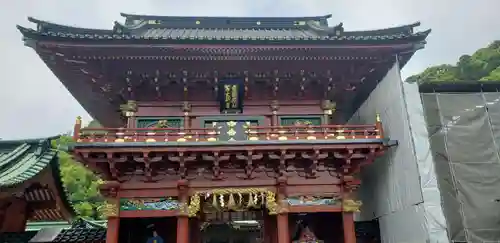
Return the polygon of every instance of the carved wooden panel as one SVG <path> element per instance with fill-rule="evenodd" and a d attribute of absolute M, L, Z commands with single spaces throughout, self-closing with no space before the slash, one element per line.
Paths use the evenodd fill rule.
<path fill-rule="evenodd" d="M 302 116 L 304 117 L 296 116 L 281 116 L 283 117 L 279 117 L 280 123 L 280 125 L 284 126 L 288 126 L 301 125 L 301 126 L 306 125 L 318 126 L 321 125 L 322 119 L 320 116 Z"/>
<path fill-rule="evenodd" d="M 120 210 L 124 211 L 145 210 L 175 210 L 179 208 L 179 203 L 176 199 L 168 198 L 153 198 L 129 199 L 121 198 L 120 201 Z"/>
<path fill-rule="evenodd" d="M 183 118 L 173 117 L 139 117 L 136 124 L 137 128 L 156 128 L 154 127 L 161 128 L 181 128 L 183 125 Z"/>

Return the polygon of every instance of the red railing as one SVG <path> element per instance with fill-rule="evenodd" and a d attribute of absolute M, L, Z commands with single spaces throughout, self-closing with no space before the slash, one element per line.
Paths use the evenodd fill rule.
<path fill-rule="evenodd" d="M 195 142 L 202 141 L 213 142 L 218 141 L 219 133 L 216 129 L 210 128 L 190 128 L 186 129 L 180 128 L 81 128 L 81 121 L 76 122 L 74 132 L 74 139 L 78 142 L 171 142 L 175 141 L 180 142 Z M 383 138 L 383 133 L 381 124 L 378 120 L 375 125 L 333 125 L 307 126 L 251 126 L 245 129 L 246 139 L 251 141 L 268 140 L 299 140 L 303 139 L 310 140 L 327 140 L 334 139 L 338 140 L 345 139 L 374 139 Z"/>

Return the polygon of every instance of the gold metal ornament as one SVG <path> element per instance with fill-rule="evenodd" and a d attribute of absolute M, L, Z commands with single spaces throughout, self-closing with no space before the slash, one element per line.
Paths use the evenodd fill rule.
<path fill-rule="evenodd" d="M 360 212 L 360 207 L 362 206 L 362 202 L 358 200 L 347 199 L 342 202 L 343 211 L 346 212 Z"/>
<path fill-rule="evenodd" d="M 195 195 L 191 196 L 190 201 L 188 208 L 188 215 L 189 217 L 193 217 L 197 215 L 197 214 L 200 210 L 200 207 L 201 199 L 199 194 L 193 194 Z"/>
<path fill-rule="evenodd" d="M 105 216 L 106 218 L 111 217 L 117 217 L 118 215 L 118 207 L 115 203 L 111 203 L 107 202 L 106 203 L 98 208 L 98 211 L 100 211 L 104 217 Z"/>

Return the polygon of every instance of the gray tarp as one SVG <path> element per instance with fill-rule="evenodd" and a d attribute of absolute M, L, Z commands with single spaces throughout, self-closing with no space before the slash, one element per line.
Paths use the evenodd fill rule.
<path fill-rule="evenodd" d="M 376 160 L 374 164 L 364 168 L 361 173 L 362 185 L 360 189 L 359 196 L 363 201 L 361 220 L 379 219 L 382 242 L 389 243 L 427 243 L 444 243 L 449 242 L 446 232 L 446 224 L 441 205 L 441 193 L 438 188 L 435 169 L 430 150 L 422 105 L 416 84 L 404 83 L 401 79 L 397 62 L 388 72 L 368 98 L 355 113 L 349 123 L 371 124 L 375 122 L 376 113 L 380 114 L 386 136 L 399 141 L 399 145 L 389 150 L 383 157 Z"/>
<path fill-rule="evenodd" d="M 500 242 L 500 160 L 499 156 L 500 134 L 500 93 L 428 93 L 421 94 L 429 133 L 429 140 L 436 167 L 438 182 L 444 205 L 444 214 L 446 218 L 450 239 L 454 242 Z"/>

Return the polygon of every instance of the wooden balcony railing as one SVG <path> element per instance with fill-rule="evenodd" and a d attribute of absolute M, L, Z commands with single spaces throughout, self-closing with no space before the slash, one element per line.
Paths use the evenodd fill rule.
<path fill-rule="evenodd" d="M 76 122 L 74 132 L 74 139 L 78 142 L 178 142 L 195 142 L 202 141 L 209 142 L 224 141 L 219 139 L 220 133 L 217 129 L 209 128 L 190 128 L 186 129 L 182 128 L 81 128 L 81 121 Z M 383 132 L 381 124 L 378 120 L 375 125 L 331 125 L 309 126 L 270 126 L 266 127 L 258 126 L 250 126 L 246 128 L 244 138 L 249 141 L 282 140 L 322 140 L 363 139 L 378 139 L 383 138 Z"/>

